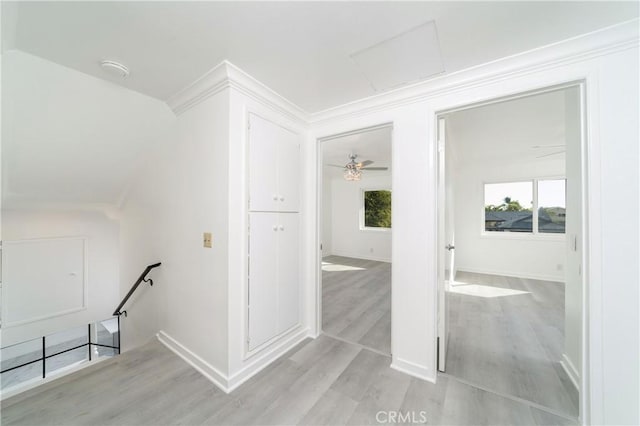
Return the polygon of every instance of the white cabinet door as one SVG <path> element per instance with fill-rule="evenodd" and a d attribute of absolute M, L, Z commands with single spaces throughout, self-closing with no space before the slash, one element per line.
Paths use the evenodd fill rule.
<path fill-rule="evenodd" d="M 249 322 L 249 346 L 250 350 L 264 343 L 278 334 L 277 316 L 278 308 L 277 270 L 278 218 L 278 213 L 250 213 L 249 246 L 249 304 L 248 308 Z"/>
<path fill-rule="evenodd" d="M 278 173 L 279 211 L 291 212 L 295 212 L 299 211 L 299 196 L 301 176 L 300 175 L 300 151 L 299 136 L 285 129 L 281 129 L 279 133 L 278 144 Z"/>
<path fill-rule="evenodd" d="M 280 213 L 278 217 L 279 221 L 278 242 L 278 296 L 278 333 L 285 332 L 299 323 L 300 315 L 300 284 L 299 261 L 299 213 Z"/>
<path fill-rule="evenodd" d="M 251 113 L 249 119 L 249 182 L 250 211 L 277 211 L 280 205 L 278 186 L 278 140 L 281 139 L 280 128 L 274 124 Z"/>
<path fill-rule="evenodd" d="M 250 114 L 249 147 L 249 210 L 254 211 L 299 211 L 300 173 L 300 150 L 299 135 L 254 114 Z"/>

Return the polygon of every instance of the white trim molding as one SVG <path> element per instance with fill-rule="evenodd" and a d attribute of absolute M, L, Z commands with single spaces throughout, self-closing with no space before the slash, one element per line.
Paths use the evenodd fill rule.
<path fill-rule="evenodd" d="M 308 328 L 304 328 L 296 331 L 292 331 L 288 336 L 280 338 L 278 342 L 271 344 L 263 349 L 261 353 L 251 354 L 252 360 L 240 370 L 230 375 L 228 379 L 228 392 L 232 391 L 271 364 L 275 360 L 306 339 L 312 337 Z"/>
<path fill-rule="evenodd" d="M 401 359 L 402 358 L 393 357 L 390 367 L 396 370 L 409 375 L 432 383 L 436 383 L 436 380 L 432 370 L 425 366 L 415 363 Z"/>
<path fill-rule="evenodd" d="M 216 386 L 227 394 L 230 393 L 252 377 L 270 365 L 271 363 L 307 338 L 312 337 L 310 333 L 309 329 L 302 329 L 266 349 L 246 366 L 233 374 L 229 375 L 219 370 L 162 330 L 156 334 L 157 339 L 169 349 L 202 374 Z"/>
<path fill-rule="evenodd" d="M 214 95 L 228 88 L 232 88 L 285 116 L 305 124 L 309 121 L 309 115 L 302 109 L 273 90 L 257 80 L 228 61 L 224 60 L 200 78 L 168 99 L 167 104 L 175 114 L 179 115 Z"/>
<path fill-rule="evenodd" d="M 158 340 L 169 349 L 202 374 L 219 388 L 229 394 L 228 385 L 227 375 L 220 371 L 182 344 L 170 336 L 165 332 L 161 330 L 156 334 Z"/>
<path fill-rule="evenodd" d="M 379 111 L 423 101 L 447 93 L 463 92 L 474 88 L 542 71 L 591 59 L 636 47 L 639 43 L 638 35 L 640 19 L 635 19 L 619 24 L 503 58 L 456 72 L 440 76 L 383 93 L 310 114 L 310 123 L 319 124 L 338 119 L 346 119 L 370 114 Z"/>

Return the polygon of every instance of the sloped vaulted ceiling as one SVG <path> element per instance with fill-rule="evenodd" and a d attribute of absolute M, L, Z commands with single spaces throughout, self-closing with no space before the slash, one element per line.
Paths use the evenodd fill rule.
<path fill-rule="evenodd" d="M 3 208 L 52 207 L 58 206 L 97 207 L 117 204 L 144 153 L 158 145 L 174 117 L 166 104 L 155 99 L 19 51 L 11 51 L 2 55 L 2 122 L 2 188 Z"/>

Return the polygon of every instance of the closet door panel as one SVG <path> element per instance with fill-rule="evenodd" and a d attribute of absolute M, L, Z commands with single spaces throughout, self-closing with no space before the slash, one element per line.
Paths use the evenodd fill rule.
<path fill-rule="evenodd" d="M 278 322 L 277 318 L 278 306 L 277 265 L 278 225 L 278 213 L 250 213 L 249 244 L 249 336 L 249 346 L 250 350 L 264 343 L 278 334 Z"/>
<path fill-rule="evenodd" d="M 278 158 L 278 144 L 280 137 L 280 127 L 253 114 L 249 114 L 249 142 L 248 146 L 249 154 L 249 208 L 253 211 L 277 211 L 280 205 L 279 199 L 277 166 Z"/>
<path fill-rule="evenodd" d="M 301 176 L 300 173 L 300 136 L 285 129 L 281 128 L 278 134 L 278 183 L 279 211 L 295 212 L 299 211 L 300 187 Z"/>
<path fill-rule="evenodd" d="M 279 296 L 278 323 L 278 333 L 281 333 L 291 328 L 299 323 L 300 319 L 300 280 L 299 257 L 299 213 L 279 213 L 279 220 L 278 243 L 278 292 Z"/>

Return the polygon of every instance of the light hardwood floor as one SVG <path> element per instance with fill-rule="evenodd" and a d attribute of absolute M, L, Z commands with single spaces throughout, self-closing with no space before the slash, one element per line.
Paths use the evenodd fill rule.
<path fill-rule="evenodd" d="M 352 342 L 357 343 L 385 354 L 391 354 L 391 263 L 336 256 L 328 256 L 323 258 L 322 289 L 322 315 L 323 331 L 328 334 Z"/>
<path fill-rule="evenodd" d="M 484 388 L 533 402 L 573 417 L 578 417 L 578 393 L 559 363 L 563 352 L 564 338 L 564 284 L 560 283 L 463 272 L 459 272 L 456 277 L 456 283 L 448 295 L 450 312 L 446 367 L 446 373 Z"/>
<path fill-rule="evenodd" d="M 3 401 L 1 417 L 3 425 L 217 425 L 270 425 L 307 424 L 312 425 L 379 424 L 375 416 L 381 411 L 398 411 L 419 420 L 423 411 L 428 425 L 572 425 L 573 421 L 522 402 L 474 387 L 452 378 L 440 376 L 436 385 L 406 375 L 389 368 L 390 357 L 323 335 L 317 339 L 305 341 L 228 396 L 219 390 L 205 378 L 158 342 L 153 341 L 141 347 L 72 375 Z"/>

